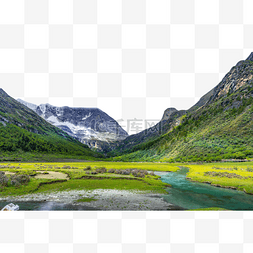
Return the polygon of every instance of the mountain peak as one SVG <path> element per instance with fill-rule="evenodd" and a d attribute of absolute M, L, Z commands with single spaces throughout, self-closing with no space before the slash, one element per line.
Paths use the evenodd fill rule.
<path fill-rule="evenodd" d="M 251 61 L 253 61 L 253 52 L 251 52 L 251 53 L 246 60 Z"/>
<path fill-rule="evenodd" d="M 1 87 L 0 90 L 0 94 L 6 94 L 6 93 Z"/>
<path fill-rule="evenodd" d="M 239 61 L 224 77 L 219 84 L 206 94 L 199 100 L 200 101 L 188 110 L 192 111 L 197 109 L 203 106 L 203 105 L 212 103 L 214 100 L 219 99 L 219 98 L 237 91 L 240 88 L 245 85 L 247 85 L 251 83 L 252 78 L 253 64 L 252 66 L 253 56 L 253 52 L 251 52 L 247 59 Z"/>
<path fill-rule="evenodd" d="M 175 108 L 167 108 L 164 112 L 162 119 L 162 122 L 164 120 L 168 120 L 172 114 L 173 113 L 177 111 L 179 111 Z"/>
<path fill-rule="evenodd" d="M 27 102 L 19 98 L 15 100 L 19 101 L 18 102 L 22 103 Z"/>
<path fill-rule="evenodd" d="M 97 108 L 72 107 L 64 106 L 60 107 L 58 106 L 54 106 L 48 103 L 44 104 L 36 105 L 29 103 L 19 99 L 18 101 L 31 109 L 48 122 L 66 132 L 66 133 L 91 147 L 95 147 L 101 149 L 107 143 L 113 142 L 117 140 L 125 139 L 128 135 L 126 131 L 112 118 L 107 114 L 101 110 Z"/>
<path fill-rule="evenodd" d="M 5 97 L 9 97 L 9 96 L 1 87 L 0 89 L 0 96 Z"/>
<path fill-rule="evenodd" d="M 18 97 L 17 101 L 22 104 L 34 111 L 36 111 L 37 105 L 27 102 L 19 98 Z"/>

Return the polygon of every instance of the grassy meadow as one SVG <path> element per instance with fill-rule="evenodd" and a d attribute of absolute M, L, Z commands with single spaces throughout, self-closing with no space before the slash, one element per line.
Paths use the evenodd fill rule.
<path fill-rule="evenodd" d="M 180 168 L 175 165 L 159 163 L 137 163 L 115 162 L 67 162 L 65 163 L 0 163 L 0 171 L 5 173 L 6 177 L 10 178 L 9 183 L 5 186 L 0 186 L 0 197 L 8 196 L 21 195 L 32 193 L 72 190 L 83 190 L 106 189 L 129 190 L 136 190 L 144 192 L 162 193 L 166 193 L 165 189 L 168 185 L 159 180 L 159 176 L 149 174 L 152 171 L 176 171 Z M 14 175 L 30 175 L 30 183 L 15 186 L 11 185 L 11 177 Z M 117 172 L 129 169 L 136 169 L 148 173 L 144 175 L 143 173 L 134 175 L 132 174 L 124 175 Z M 95 173 L 101 169 L 106 167 L 107 171 L 103 173 Z M 115 172 L 110 173 L 110 169 L 114 169 Z"/>
<path fill-rule="evenodd" d="M 192 180 L 205 183 L 210 183 L 211 185 L 230 188 L 240 190 L 253 195 L 253 162 L 227 162 L 225 163 L 206 163 L 198 165 L 186 165 L 185 167 L 189 168 L 189 171 L 186 177 Z"/>
<path fill-rule="evenodd" d="M 59 191 L 108 189 L 138 191 L 148 193 L 167 193 L 165 190 L 169 185 L 159 180 L 159 176 L 154 175 L 151 171 L 172 172 L 178 171 L 181 165 L 190 169 L 186 177 L 190 180 L 206 183 L 216 186 L 225 187 L 244 191 L 253 195 L 253 162 L 245 162 L 241 163 L 237 162 L 192 164 L 146 163 L 142 162 L 103 162 L 91 161 L 89 162 L 35 163 L 0 163 L 0 173 L 4 172 L 9 181 L 5 186 L 1 184 L 1 177 L 0 180 L 0 197 L 23 195 L 31 193 L 46 193 Z M 31 181 L 14 187 L 10 182 L 13 175 L 18 176 L 25 175 L 29 175 Z M 131 172 L 127 174 L 122 173 L 127 170 Z M 138 173 L 130 173 L 135 169 Z M 106 169 L 106 171 L 100 171 Z"/>

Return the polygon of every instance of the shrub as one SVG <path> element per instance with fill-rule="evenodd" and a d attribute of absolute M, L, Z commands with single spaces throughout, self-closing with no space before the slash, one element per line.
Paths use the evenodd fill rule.
<path fill-rule="evenodd" d="M 145 178 L 145 176 L 142 172 L 138 172 L 137 177 L 144 178 Z"/>
<path fill-rule="evenodd" d="M 100 167 L 102 168 L 98 168 L 97 167 L 96 172 L 101 173 L 106 173 L 107 171 L 108 170 L 104 167 Z"/>
<path fill-rule="evenodd" d="M 132 173 L 133 176 L 137 177 L 138 171 L 139 170 L 133 170 Z"/>
<path fill-rule="evenodd" d="M 12 175 L 10 178 L 10 184 L 16 187 L 19 187 L 20 185 L 27 184 L 29 181 L 30 183 L 30 177 L 27 175 Z"/>
<path fill-rule="evenodd" d="M 123 170 L 122 173 L 124 175 L 130 175 L 130 170 Z"/>
<path fill-rule="evenodd" d="M 69 166 L 63 166 L 62 169 L 71 169 L 71 167 Z"/>
<path fill-rule="evenodd" d="M 0 185 L 3 186 L 7 186 L 9 180 L 7 176 L 6 176 L 4 172 L 0 171 Z"/>
<path fill-rule="evenodd" d="M 91 170 L 91 166 L 86 166 L 88 167 L 84 168 L 84 171 Z"/>
<path fill-rule="evenodd" d="M 253 168 L 248 166 L 246 170 L 246 171 L 251 172 L 253 172 Z"/>

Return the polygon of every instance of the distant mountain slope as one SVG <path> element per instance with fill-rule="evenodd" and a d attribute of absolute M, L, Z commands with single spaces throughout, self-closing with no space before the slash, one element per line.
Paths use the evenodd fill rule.
<path fill-rule="evenodd" d="M 100 155 L 90 150 L 87 145 L 81 143 L 67 134 L 63 131 L 53 126 L 39 116 L 32 110 L 28 108 L 11 97 L 2 89 L 0 87 L 0 152 L 16 152 L 20 151 L 25 152 L 39 152 L 55 154 L 77 155 L 83 157 L 99 157 Z"/>
<path fill-rule="evenodd" d="M 162 120 L 154 126 L 143 131 L 137 134 L 131 135 L 125 139 L 121 141 L 116 142 L 111 145 L 111 150 L 112 151 L 107 154 L 115 156 L 116 154 L 120 154 L 128 151 L 141 144 L 141 143 L 145 143 L 155 139 L 171 130 L 172 128 L 180 124 L 180 118 L 187 112 L 183 110 L 179 111 L 174 108 L 167 108 L 164 113 Z"/>
<path fill-rule="evenodd" d="M 188 110 L 188 112 L 192 112 L 205 105 L 206 103 L 207 105 L 207 103 L 213 95 L 214 93 L 214 89 L 212 89 L 212 90 L 208 92 L 208 93 L 201 97 L 199 101 L 192 107 Z"/>
<path fill-rule="evenodd" d="M 29 108 L 34 111 L 36 111 L 36 110 L 38 106 L 34 104 L 27 102 L 21 99 L 17 99 L 17 101 Z"/>
<path fill-rule="evenodd" d="M 253 157 L 253 61 L 253 53 L 245 61 L 241 61 L 233 67 L 217 86 L 201 98 L 197 104 L 188 110 L 184 116 L 181 116 L 180 124 L 172 128 L 166 133 L 152 140 L 135 145 L 130 150 L 126 150 L 128 154 L 119 153 L 120 156 L 114 160 L 137 161 L 206 161 L 225 159 Z"/>
<path fill-rule="evenodd" d="M 23 104 L 35 111 L 39 115 L 53 125 L 61 129 L 67 133 L 71 136 L 76 138 L 83 143 L 84 143 L 91 147 L 101 148 L 103 142 L 111 144 L 111 142 L 125 139 L 128 135 L 126 131 L 122 129 L 120 125 L 112 118 L 100 109 L 96 108 L 73 108 L 65 106 L 63 107 L 59 107 L 53 106 L 49 104 L 42 104 L 38 106 L 31 104 L 19 99 L 18 101 Z"/>

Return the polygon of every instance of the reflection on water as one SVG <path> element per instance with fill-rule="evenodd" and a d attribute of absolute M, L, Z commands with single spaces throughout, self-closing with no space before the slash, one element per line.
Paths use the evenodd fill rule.
<path fill-rule="evenodd" d="M 47 202 L 45 201 L 41 202 L 29 201 L 27 202 L 15 202 L 15 204 L 19 205 L 19 210 L 27 210 L 46 211 L 51 211 L 70 210 L 80 211 L 91 210 L 98 210 L 87 206 L 81 205 L 77 205 L 69 204 L 54 202 Z M 0 209 L 1 209 L 6 205 L 10 203 L 11 202 L 0 202 Z"/>
<path fill-rule="evenodd" d="M 182 207 L 188 209 L 192 209 L 214 207 L 218 207 L 233 210 L 253 210 L 253 196 L 240 191 L 215 187 L 208 184 L 193 182 L 186 179 L 187 168 L 183 168 L 176 172 L 171 172 L 165 175 L 161 175 L 161 180 L 166 183 L 171 184 L 172 187 L 166 188 L 169 194 L 163 196 L 165 200 L 171 203 Z"/>

